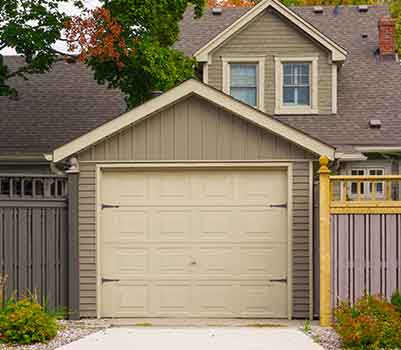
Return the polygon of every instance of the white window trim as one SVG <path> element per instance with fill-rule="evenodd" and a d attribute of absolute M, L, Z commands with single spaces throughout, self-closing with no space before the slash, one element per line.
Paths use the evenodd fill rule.
<path fill-rule="evenodd" d="M 332 82 L 332 113 L 335 114 L 337 113 L 337 64 L 333 63 L 332 66 L 332 78 L 331 76 Z"/>
<path fill-rule="evenodd" d="M 367 167 L 351 168 L 350 171 L 351 176 L 353 171 L 363 171 L 364 175 L 362 176 L 369 176 L 369 171 L 372 170 L 380 170 L 384 173 L 382 174 L 385 175 L 385 168 L 381 167 L 375 167 L 371 166 L 373 167 Z M 364 184 L 364 193 L 359 197 L 362 199 L 369 199 L 371 198 L 371 194 L 370 187 L 371 184 L 368 180 L 367 182 L 363 182 Z M 382 182 L 383 193 L 376 193 L 376 199 L 381 199 L 385 198 L 385 192 L 386 190 L 384 182 Z M 352 181 L 349 186 L 348 193 L 349 197 L 352 199 L 357 199 L 359 195 L 352 193 Z"/>
<path fill-rule="evenodd" d="M 257 106 L 256 106 L 259 110 L 264 111 L 264 102 L 265 80 L 265 56 L 236 56 L 234 57 L 222 57 L 223 84 L 223 92 L 230 95 L 230 63 L 248 63 L 257 64 Z"/>
<path fill-rule="evenodd" d="M 318 57 L 275 57 L 275 114 L 318 114 Z M 310 94 L 311 102 L 310 106 L 288 106 L 283 104 L 283 63 L 292 63 L 295 62 L 305 62 L 311 64 L 311 92 Z"/>

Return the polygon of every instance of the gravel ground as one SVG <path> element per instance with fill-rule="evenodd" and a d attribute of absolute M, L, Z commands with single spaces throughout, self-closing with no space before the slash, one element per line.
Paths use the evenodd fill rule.
<path fill-rule="evenodd" d="M 53 350 L 84 337 L 92 333 L 97 332 L 100 330 L 107 328 L 107 324 L 98 323 L 94 323 L 83 321 L 59 321 L 61 327 L 56 337 L 47 344 L 41 344 L 41 343 L 30 345 L 25 345 L 13 346 L 2 344 L 0 344 L 0 350 Z"/>
<path fill-rule="evenodd" d="M 314 341 L 320 345 L 326 350 L 342 350 L 340 338 L 332 328 L 328 328 L 315 326 L 312 326 L 310 330 L 306 332 Z"/>

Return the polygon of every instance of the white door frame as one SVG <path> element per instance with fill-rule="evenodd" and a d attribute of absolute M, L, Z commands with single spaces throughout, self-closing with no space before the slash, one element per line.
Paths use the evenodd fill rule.
<path fill-rule="evenodd" d="M 292 198 L 293 186 L 293 166 L 291 162 L 192 162 L 183 162 L 169 163 L 165 162 L 141 163 L 102 163 L 96 164 L 96 308 L 97 318 L 101 319 L 101 299 L 102 295 L 101 290 L 102 286 L 100 273 L 101 269 L 101 242 L 100 238 L 101 230 L 100 222 L 101 204 L 101 190 L 102 172 L 106 170 L 141 169 L 194 169 L 225 169 L 229 168 L 233 169 L 274 168 L 282 168 L 287 170 L 287 241 L 287 301 L 287 311 L 288 319 L 292 319 L 293 308 L 292 306 L 293 284 L 292 251 L 292 240 L 293 202 Z"/>

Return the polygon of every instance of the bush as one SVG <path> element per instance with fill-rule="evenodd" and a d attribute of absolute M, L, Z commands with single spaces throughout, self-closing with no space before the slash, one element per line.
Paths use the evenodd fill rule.
<path fill-rule="evenodd" d="M 369 350 L 378 349 L 394 349 L 401 348 L 401 318 L 395 307 L 384 299 L 372 296 L 366 296 L 357 301 L 354 306 L 343 303 L 337 307 L 334 313 L 335 317 L 334 328 L 341 338 L 344 348 L 353 349 Z"/>
<path fill-rule="evenodd" d="M 7 302 L 4 308 L 0 313 L 0 341 L 2 342 L 14 344 L 29 344 L 41 342 L 46 342 L 56 336 L 58 329 L 58 325 L 55 317 L 46 312 L 42 306 L 33 298 L 25 298 L 19 301 L 11 299 Z"/>
<path fill-rule="evenodd" d="M 391 301 L 392 305 L 394 305 L 398 312 L 401 314 L 401 294 L 397 289 L 392 296 Z"/>

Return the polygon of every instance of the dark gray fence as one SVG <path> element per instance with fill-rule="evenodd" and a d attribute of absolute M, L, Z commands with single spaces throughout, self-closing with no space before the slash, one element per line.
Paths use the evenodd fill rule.
<path fill-rule="evenodd" d="M 385 296 L 389 298 L 396 289 L 401 289 L 401 214 L 336 214 L 331 216 L 332 289 L 332 305 L 336 306 L 339 301 L 348 301 L 352 303 L 365 294 Z"/>
<path fill-rule="evenodd" d="M 35 293 L 43 304 L 47 304 L 50 309 L 68 309 L 69 305 L 68 284 L 69 277 L 68 260 L 69 239 L 68 234 L 68 206 L 67 177 L 47 175 L 36 176 L 0 174 L 0 276 L 6 276 L 4 292 L 6 298 L 15 294 L 20 297 L 29 293 Z"/>

